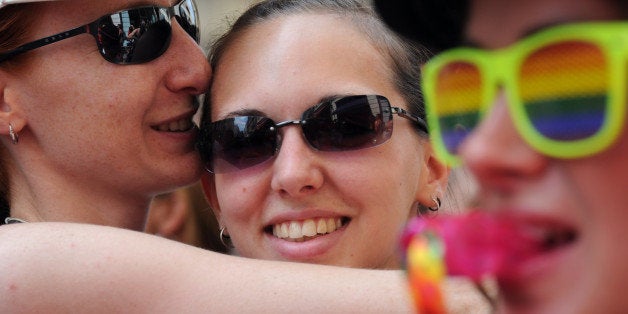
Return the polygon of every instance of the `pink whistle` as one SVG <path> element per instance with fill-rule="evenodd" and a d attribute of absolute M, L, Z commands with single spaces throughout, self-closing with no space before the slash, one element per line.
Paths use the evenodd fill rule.
<path fill-rule="evenodd" d="M 443 260 L 448 275 L 468 277 L 473 280 L 479 280 L 488 275 L 507 275 L 509 271 L 516 268 L 517 263 L 537 253 L 541 248 L 538 239 L 534 239 L 520 222 L 506 215 L 498 215 L 480 211 L 474 211 L 464 215 L 448 216 L 441 216 L 433 218 L 414 218 L 408 224 L 401 241 L 402 249 L 406 250 L 415 237 L 429 237 L 433 241 L 442 241 L 444 249 Z"/>

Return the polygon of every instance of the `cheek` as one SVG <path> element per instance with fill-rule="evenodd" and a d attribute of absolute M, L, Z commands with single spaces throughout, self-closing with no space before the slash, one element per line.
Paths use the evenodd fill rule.
<path fill-rule="evenodd" d="M 267 192 L 265 181 L 256 176 L 241 174 L 217 174 L 215 179 L 217 199 L 224 219 L 236 221 L 246 221 L 251 219 L 262 208 Z"/>
<path fill-rule="evenodd" d="M 610 216 L 628 218 L 628 210 L 626 210 L 626 204 L 628 204 L 628 193 L 626 193 L 628 185 L 628 164 L 626 158 L 628 155 L 628 131 L 625 131 L 615 144 L 606 151 L 587 159 L 576 161 L 570 164 L 570 171 L 573 175 L 574 184 L 581 190 L 576 192 L 583 196 L 592 212 L 606 213 Z M 619 221 L 628 221 L 625 218 Z"/>
<path fill-rule="evenodd" d="M 328 173 L 335 186 L 342 191 L 342 194 L 360 203 L 360 207 L 369 209 L 369 215 L 382 216 L 384 220 L 389 220 L 393 217 L 386 217 L 387 215 L 402 216 L 405 222 L 409 214 L 409 209 L 415 201 L 415 194 L 417 190 L 421 168 L 416 156 L 410 156 L 409 150 L 397 149 L 395 145 L 383 145 L 371 151 L 357 152 L 361 154 L 338 164 L 342 166 L 331 169 Z"/>
<path fill-rule="evenodd" d="M 628 211 L 626 207 L 628 203 L 628 195 L 626 188 L 628 184 L 628 167 L 625 156 L 628 156 L 628 141 L 625 132 L 623 137 L 612 147 L 607 151 L 587 159 L 573 161 L 567 165 L 567 170 L 571 174 L 572 198 L 574 195 L 585 212 L 585 221 L 584 226 L 589 230 L 594 242 L 592 250 L 599 250 L 599 258 L 610 258 L 616 262 L 621 262 L 628 269 L 628 250 L 617 250 L 617 239 L 628 239 Z"/>

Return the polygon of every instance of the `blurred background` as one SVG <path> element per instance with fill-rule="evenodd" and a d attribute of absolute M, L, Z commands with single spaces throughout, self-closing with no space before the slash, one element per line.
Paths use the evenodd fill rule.
<path fill-rule="evenodd" d="M 211 40 L 225 31 L 229 24 L 232 22 L 251 5 L 258 2 L 258 0 L 196 0 L 197 5 L 200 12 L 202 46 L 207 52 L 207 47 Z"/>

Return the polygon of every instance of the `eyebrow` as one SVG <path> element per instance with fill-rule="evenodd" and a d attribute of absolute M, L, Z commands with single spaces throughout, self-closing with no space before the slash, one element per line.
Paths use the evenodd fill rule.
<path fill-rule="evenodd" d="M 243 108 L 238 110 L 232 111 L 225 115 L 224 117 L 220 117 L 218 120 L 240 116 L 260 116 L 267 117 L 268 115 L 264 112 L 260 110 L 256 109 L 251 109 Z M 352 94 L 335 94 L 331 95 L 327 95 L 321 98 L 315 103 L 310 106 L 315 106 L 321 103 L 328 102 L 339 98 L 344 97 L 351 95 Z"/>

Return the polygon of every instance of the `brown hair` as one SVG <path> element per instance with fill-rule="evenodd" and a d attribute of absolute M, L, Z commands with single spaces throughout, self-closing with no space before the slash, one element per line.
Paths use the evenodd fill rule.
<path fill-rule="evenodd" d="M 0 53 L 8 51 L 17 47 L 27 41 L 29 26 L 33 19 L 33 4 L 22 4 L 20 5 L 10 5 L 4 8 L 0 9 Z M 4 223 L 4 218 L 10 214 L 10 184 L 6 166 L 10 162 L 6 148 L 0 145 L 0 224 Z M 7 69 L 17 60 L 8 60 L 0 64 L 0 68 Z"/>
<path fill-rule="evenodd" d="M 211 66 L 215 70 L 223 55 L 233 41 L 237 40 L 238 36 L 254 25 L 290 14 L 329 14 L 341 16 L 345 18 L 366 35 L 383 54 L 388 57 L 395 85 L 407 103 L 409 112 L 425 119 L 425 113 L 423 99 L 420 88 L 420 67 L 427 59 L 427 50 L 422 47 L 400 37 L 386 26 L 372 8 L 366 2 L 358 0 L 267 0 L 252 6 L 245 13 L 240 16 L 227 32 L 215 41 L 210 50 L 209 58 Z M 202 119 L 203 124 L 210 122 L 211 97 L 205 97 L 205 101 Z M 423 136 L 427 135 L 417 128 L 418 133 Z"/>

